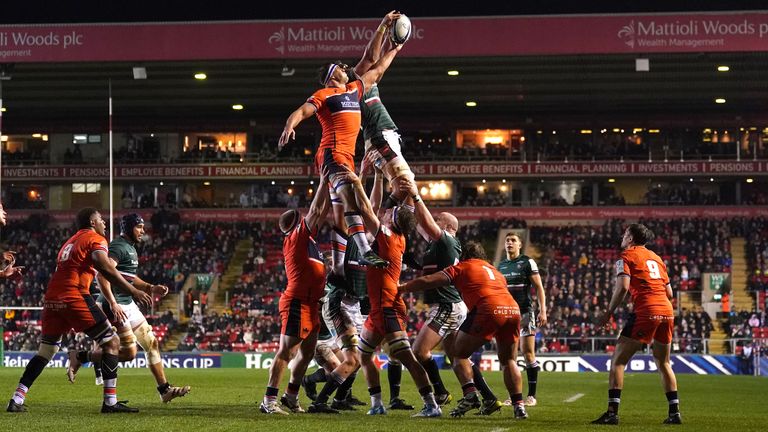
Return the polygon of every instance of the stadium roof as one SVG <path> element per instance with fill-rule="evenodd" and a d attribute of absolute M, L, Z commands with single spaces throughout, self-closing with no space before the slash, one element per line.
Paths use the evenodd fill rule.
<path fill-rule="evenodd" d="M 768 121 L 768 52 L 743 52 L 559 55 L 527 55 L 484 57 L 399 57 L 380 85 L 382 96 L 401 129 L 497 128 L 515 126 L 600 125 L 621 122 L 639 126 L 652 126 L 704 124 L 765 125 Z M 3 133 L 98 130 L 107 129 L 108 78 L 112 81 L 116 130 L 148 130 L 275 129 L 315 88 L 315 71 L 320 61 L 316 59 L 260 60 L 154 61 L 140 62 L 15 63 L 8 72 L 12 80 L 2 81 Z M 165 8 L 154 10 L 156 19 L 189 19 L 199 8 L 190 7 L 173 13 Z M 476 9 L 476 13 L 541 13 L 533 6 L 507 10 L 497 6 Z M 78 22 L 97 21 L 116 15 L 96 9 L 80 14 Z M 79 17 L 64 13 L 39 15 L 44 22 L 69 22 Z M 10 13 L 3 15 L 3 22 L 29 23 L 38 21 Z M 636 72 L 637 57 L 649 58 L 651 72 Z M 206 19 L 230 18 L 232 12 L 225 7 L 212 12 Z M 146 67 L 148 80 L 133 80 L 132 67 Z M 146 18 L 145 12 L 119 14 L 124 21 Z M 287 12 L 276 9 L 262 13 L 261 17 L 282 18 Z M 435 11 L 444 15 L 461 13 L 449 6 Z M 624 13 L 633 9 L 616 6 L 602 11 Z M 351 8 L 345 16 L 375 14 Z M 596 12 L 592 9 L 570 10 L 562 7 L 555 12 Z M 201 71 L 209 77 L 203 83 L 192 76 Z M 317 11 L 310 8 L 296 14 L 299 19 Z M 729 66 L 729 72 L 717 72 L 717 66 Z M 232 111 L 233 104 L 243 104 L 244 110 Z M 239 18 L 253 18 L 254 13 L 243 12 Z M 459 72 L 458 76 L 447 75 L 452 69 Z M 724 104 L 714 103 L 717 98 L 726 99 Z M 667 1 L 665 10 L 676 10 Z M 465 105 L 470 101 L 478 103 L 474 108 Z M 729 9 L 737 9 L 739 5 L 728 3 Z M 296 71 L 285 77 L 282 70 Z M 702 9 L 709 5 L 696 3 Z"/>

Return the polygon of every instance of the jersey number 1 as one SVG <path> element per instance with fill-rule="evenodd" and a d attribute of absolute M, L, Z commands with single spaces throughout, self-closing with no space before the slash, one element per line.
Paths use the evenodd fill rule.
<path fill-rule="evenodd" d="M 495 276 L 491 269 L 490 268 L 486 266 L 482 266 L 486 271 L 488 274 L 490 280 L 495 280 Z"/>
<path fill-rule="evenodd" d="M 646 263 L 651 279 L 661 279 L 661 276 L 659 267 L 658 263 L 652 260 L 647 260 Z"/>

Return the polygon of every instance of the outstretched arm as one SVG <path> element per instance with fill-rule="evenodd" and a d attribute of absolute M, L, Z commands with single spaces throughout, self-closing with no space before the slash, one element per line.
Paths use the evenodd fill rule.
<path fill-rule="evenodd" d="M 328 180 L 325 176 L 321 176 L 320 183 L 309 209 L 308 213 L 305 219 L 311 231 L 324 220 L 329 209 L 330 204 Z"/>
<path fill-rule="evenodd" d="M 354 196 L 362 217 L 366 230 L 374 235 L 378 233 L 380 222 L 372 208 L 371 203 L 366 194 L 361 181 L 354 172 L 343 172 L 345 173 L 336 174 L 336 181 L 344 181 L 351 184 L 350 185 L 353 189 Z"/>
<path fill-rule="evenodd" d="M 403 45 L 395 45 L 392 49 L 388 50 L 370 69 L 361 76 L 362 83 L 366 89 L 370 88 L 375 83 L 379 82 L 384 73 L 388 68 Z"/>
<path fill-rule="evenodd" d="M 437 272 L 432 274 L 414 279 L 399 286 L 399 292 L 413 292 L 422 291 L 439 288 L 444 286 L 450 284 L 450 280 L 446 274 L 442 272 Z"/>
<path fill-rule="evenodd" d="M 290 139 L 295 139 L 295 132 L 294 128 L 301 122 L 312 116 L 315 112 L 315 106 L 309 103 L 304 103 L 288 117 L 283 131 L 278 142 L 278 150 L 281 150 Z"/>
<path fill-rule="evenodd" d="M 361 76 L 368 71 L 375 62 L 379 60 L 381 54 L 382 44 L 385 40 L 385 36 L 390 27 L 395 20 L 400 17 L 400 13 L 393 10 L 384 17 L 376 32 L 369 42 L 361 59 L 354 69 L 355 73 L 359 76 Z"/>
<path fill-rule="evenodd" d="M 370 200 L 372 207 L 373 212 L 378 216 L 376 217 L 381 217 L 380 213 L 383 196 L 383 188 L 384 190 L 383 181 L 383 174 L 380 170 L 376 169 L 375 172 L 373 187 L 370 196 Z"/>
<path fill-rule="evenodd" d="M 427 236 L 426 240 L 433 241 L 439 240 L 442 235 L 443 230 L 438 226 L 429 210 L 419 195 L 416 184 L 410 179 L 401 177 L 399 181 L 399 189 L 407 191 L 413 200 L 415 209 L 415 214 L 420 230 Z"/>

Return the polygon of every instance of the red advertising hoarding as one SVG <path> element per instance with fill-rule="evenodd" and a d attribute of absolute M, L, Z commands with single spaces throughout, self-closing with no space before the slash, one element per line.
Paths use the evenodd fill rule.
<path fill-rule="evenodd" d="M 679 218 L 720 218 L 724 219 L 740 217 L 768 217 L 768 206 L 684 206 L 662 207 L 640 206 L 623 206 L 619 207 L 463 207 L 459 208 L 441 207 L 431 208 L 435 212 L 451 212 L 462 222 L 483 219 L 495 219 L 512 218 L 525 220 L 530 224 L 534 224 L 538 221 L 560 220 L 565 221 L 586 221 L 612 219 L 636 220 L 640 218 L 674 219 Z M 285 208 L 271 208 L 267 209 L 179 209 L 183 221 L 199 220 L 225 222 L 237 222 L 260 221 L 268 219 L 276 220 L 279 215 L 284 212 Z M 76 211 L 67 211 L 10 210 L 7 217 L 12 220 L 23 220 L 33 214 L 47 214 L 53 221 L 61 223 L 74 222 Z M 120 210 L 116 212 L 116 217 L 129 212 L 138 212 L 149 222 L 153 210 L 149 209 L 139 210 Z"/>
<path fill-rule="evenodd" d="M 547 162 L 543 163 L 529 162 L 468 162 L 414 163 L 410 165 L 417 178 L 440 179 L 467 178 L 504 178 L 537 179 L 544 178 L 651 177 L 695 176 L 721 177 L 751 175 L 765 175 L 768 171 L 768 161 L 699 161 L 679 162 Z M 114 172 L 116 180 L 199 180 L 208 179 L 225 180 L 292 179 L 311 178 L 317 175 L 313 165 L 293 163 L 289 164 L 231 164 L 197 165 L 184 164 L 174 165 L 130 165 L 116 166 Z M 63 166 L 31 166 L 27 167 L 7 166 L 3 168 L 3 178 L 16 181 L 54 181 L 83 180 L 102 181 L 108 179 L 109 171 L 107 166 L 84 166 L 67 165 Z"/>
<path fill-rule="evenodd" d="M 411 17 L 414 25 L 412 37 L 400 55 L 418 57 L 448 57 L 538 55 L 662 53 L 681 52 L 736 52 L 765 51 L 768 47 L 768 12 L 748 12 L 542 16 L 440 18 Z M 144 61 L 215 60 L 316 58 L 339 58 L 360 57 L 381 18 L 345 20 L 265 21 L 165 23 L 0 25 L 0 62 Z"/>

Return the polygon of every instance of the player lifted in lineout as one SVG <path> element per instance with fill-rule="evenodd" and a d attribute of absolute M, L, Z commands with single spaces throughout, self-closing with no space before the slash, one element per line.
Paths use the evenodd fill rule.
<path fill-rule="evenodd" d="M 354 161 L 356 140 L 361 126 L 360 102 L 367 89 L 379 81 L 403 45 L 397 45 L 388 51 L 363 74 L 351 81 L 348 72 L 351 67 L 339 61 L 326 64 L 319 69 L 318 79 L 323 88 L 317 91 L 302 105 L 289 116 L 278 143 L 280 150 L 290 139 L 295 138 L 295 128 L 303 121 L 313 115 L 317 116 L 322 128 L 322 138 L 314 161 L 319 172 L 327 174 L 330 185 L 330 194 L 336 228 L 349 234 L 350 239 L 355 242 L 362 255 L 363 264 L 379 267 L 385 267 L 389 264 L 373 252 L 366 239 L 365 230 L 360 212 L 360 204 L 355 199 L 352 187 L 342 174 L 355 171 Z M 334 245 L 334 270 L 339 272 L 343 271 L 344 244 Z M 386 25 L 391 21 L 393 14 L 388 14 L 382 23 Z"/>

